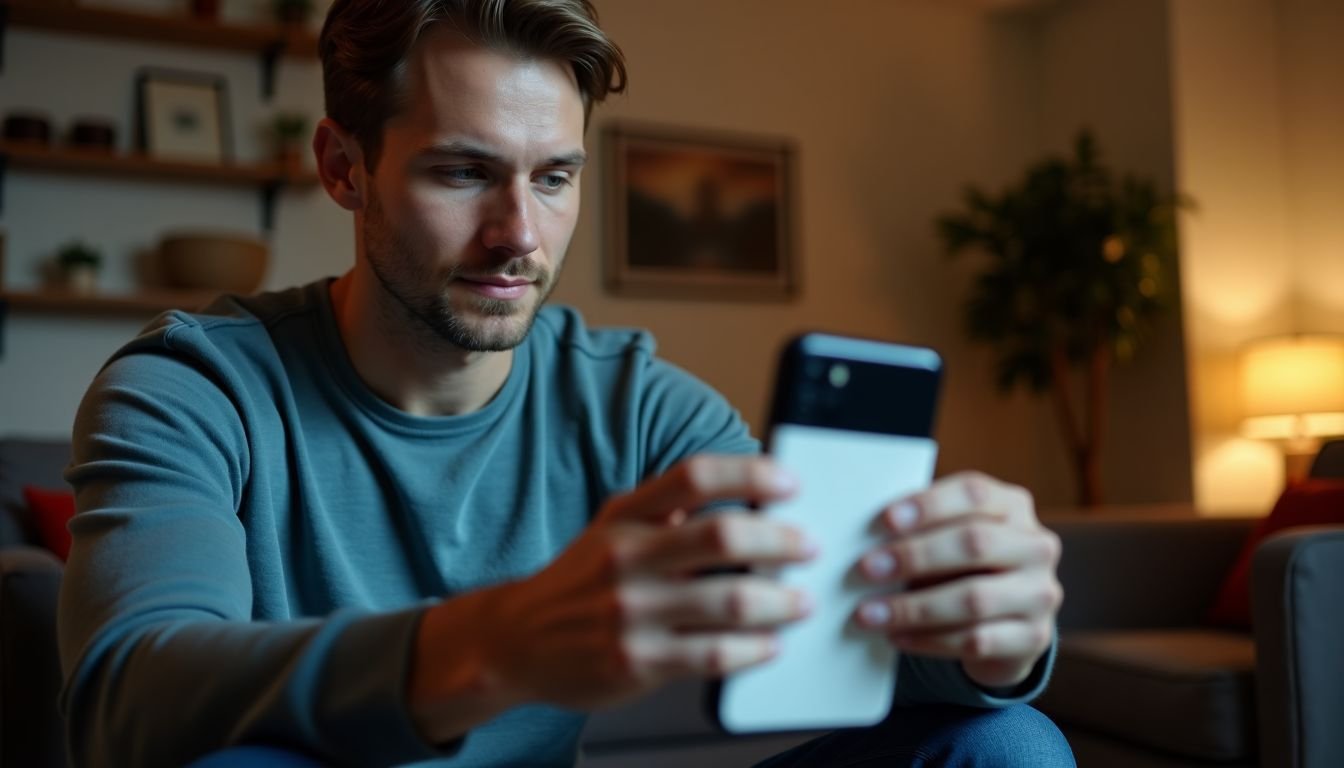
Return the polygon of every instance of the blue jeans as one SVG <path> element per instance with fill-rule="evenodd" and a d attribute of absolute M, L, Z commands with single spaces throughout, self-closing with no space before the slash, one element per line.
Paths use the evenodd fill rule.
<path fill-rule="evenodd" d="M 757 768 L 797 768 L 821 766 L 840 768 L 1076 768 L 1071 749 L 1054 723 L 1030 706 L 1019 705 L 997 710 L 973 709 L 948 705 L 923 705 L 897 709 L 885 722 L 870 728 L 839 731 L 815 739 L 757 764 Z M 323 763 L 297 753 L 266 747 L 234 747 L 208 756 L 191 764 L 188 768 L 323 768 Z"/>
<path fill-rule="evenodd" d="M 1062 733 L 1045 715 L 1025 704 L 999 709 L 974 709 L 950 705 L 922 705 L 895 709 L 885 722 L 869 728 L 837 731 L 808 742 L 759 763 L 756 768 L 801 768 L 808 765 L 841 768 L 1028 768 L 1077 768 L 1072 752 Z"/>

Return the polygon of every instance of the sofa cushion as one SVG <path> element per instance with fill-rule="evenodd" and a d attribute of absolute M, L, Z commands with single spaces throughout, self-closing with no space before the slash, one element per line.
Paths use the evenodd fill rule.
<path fill-rule="evenodd" d="M 1344 524 L 1344 480 L 1335 479 L 1311 478 L 1288 486 L 1280 496 L 1270 513 L 1253 528 L 1225 579 L 1207 617 L 1212 624 L 1249 630 L 1251 623 L 1250 590 L 1250 574 L 1252 561 L 1255 551 L 1264 540 L 1273 534 L 1290 528 L 1315 525 Z"/>
<path fill-rule="evenodd" d="M 22 488 L 28 484 L 52 488 L 65 487 L 63 473 L 71 459 L 71 447 L 69 441 L 4 438 L 0 440 L 0 547 L 37 542 L 36 534 L 28 517 Z"/>
<path fill-rule="evenodd" d="M 1205 629 L 1166 629 L 1158 630 L 1093 630 L 1062 633 L 1052 683 L 1037 705 L 1060 722 L 1176 754 L 1210 760 L 1234 760 L 1252 758 L 1256 748 L 1254 727 L 1254 641 L 1249 634 Z"/>
<path fill-rule="evenodd" d="M 67 526 L 75 513 L 75 501 L 72 491 L 46 489 L 27 485 L 23 490 L 24 498 L 27 503 L 31 521 L 36 531 L 39 543 L 54 554 L 63 562 L 67 560 L 72 544 L 72 536 Z"/>
<path fill-rule="evenodd" d="M 62 679 L 57 650 L 56 615 L 62 568 L 51 553 L 37 548 L 13 547 L 0 550 L 0 703 L 0 765 L 46 767 L 65 766 L 62 717 L 57 706 Z"/>

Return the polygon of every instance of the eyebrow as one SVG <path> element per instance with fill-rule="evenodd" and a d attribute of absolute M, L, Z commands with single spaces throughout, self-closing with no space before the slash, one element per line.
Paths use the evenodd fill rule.
<path fill-rule="evenodd" d="M 483 147 L 464 141 L 451 141 L 444 143 L 434 144 L 419 152 L 423 156 L 446 155 L 490 163 L 504 165 L 508 164 L 502 156 Z M 542 166 L 548 167 L 557 166 L 581 166 L 585 164 L 588 155 L 582 149 L 573 152 L 556 155 L 546 159 Z"/>

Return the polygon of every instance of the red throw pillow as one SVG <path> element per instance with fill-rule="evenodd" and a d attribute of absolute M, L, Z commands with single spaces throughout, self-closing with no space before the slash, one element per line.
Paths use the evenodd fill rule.
<path fill-rule="evenodd" d="M 73 493 L 69 491 L 52 490 L 31 486 L 27 486 L 22 489 L 25 500 L 32 514 L 37 534 L 41 543 L 64 562 L 68 557 L 72 542 L 72 537 L 66 525 L 75 514 L 75 505 Z"/>
<path fill-rule="evenodd" d="M 1253 555 L 1257 547 L 1270 535 L 1288 528 L 1315 525 L 1344 524 L 1344 480 L 1312 478 L 1288 486 L 1281 495 L 1270 514 L 1256 525 L 1248 537 L 1233 567 L 1226 577 L 1213 606 L 1206 617 L 1211 623 L 1242 628 L 1251 628 L 1250 596 L 1250 574 Z"/>

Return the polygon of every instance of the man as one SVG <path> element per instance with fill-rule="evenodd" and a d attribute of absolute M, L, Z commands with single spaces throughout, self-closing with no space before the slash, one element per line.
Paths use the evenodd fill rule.
<path fill-rule="evenodd" d="M 77 418 L 72 481 L 80 503 L 59 618 L 70 748 L 77 764 L 179 765 L 237 743 L 278 745 L 331 763 L 377 765 L 442 758 L 445 765 L 546 765 L 571 763 L 584 712 L 622 701 L 675 678 L 724 675 L 771 658 L 773 630 L 808 614 L 807 597 L 751 574 L 688 578 L 706 569 L 798 563 L 814 555 L 801 533 L 742 510 L 696 516 L 702 506 L 779 499 L 794 491 L 792 479 L 761 457 L 736 413 L 704 384 L 656 358 L 644 334 L 589 331 L 573 311 L 540 307 L 556 280 L 576 221 L 588 111 L 624 83 L 624 64 L 584 0 L 336 0 L 320 41 L 328 110 L 313 143 L 323 184 L 333 200 L 354 213 L 358 259 L 347 275 L 282 293 L 222 301 L 202 314 L 171 313 L 116 355 L 95 380 Z M 927 707 L 869 735 L 962 752 L 988 732 L 1038 749 L 1030 765 L 1069 764 L 1058 735 L 1020 703 L 1044 685 L 1060 588 L 1054 577 L 1058 541 L 1038 525 L 1027 493 L 980 476 L 964 474 L 893 505 L 881 515 L 891 541 L 864 558 L 862 571 L 876 583 L 928 580 L 936 585 L 866 603 L 854 620 L 908 652 L 902 699 L 1002 709 L 1003 717 Z M 839 737 L 808 746 L 810 765 L 855 746 Z"/>

